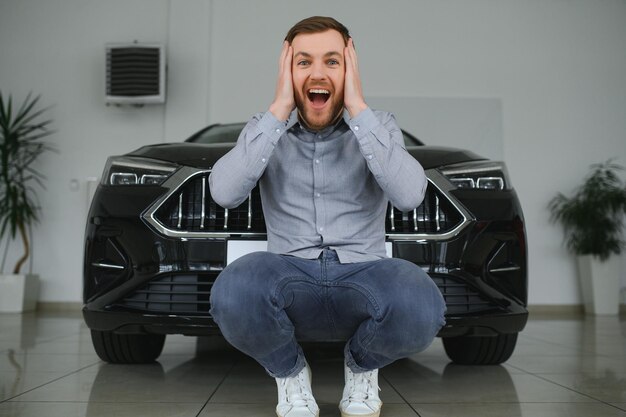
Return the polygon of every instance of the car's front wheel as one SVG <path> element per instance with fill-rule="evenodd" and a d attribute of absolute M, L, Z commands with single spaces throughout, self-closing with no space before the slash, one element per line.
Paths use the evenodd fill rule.
<path fill-rule="evenodd" d="M 502 363 L 509 359 L 515 349 L 518 333 L 502 334 L 495 336 L 467 336 L 443 338 L 443 344 L 447 355 L 454 363 L 465 365 L 493 365 Z"/>
<path fill-rule="evenodd" d="M 104 331 L 91 330 L 91 336 L 94 348 L 98 356 L 103 360 L 110 363 L 123 364 L 137 364 L 154 362 L 161 353 L 165 342 L 165 335 L 145 334 L 117 334 L 112 332 Z"/>

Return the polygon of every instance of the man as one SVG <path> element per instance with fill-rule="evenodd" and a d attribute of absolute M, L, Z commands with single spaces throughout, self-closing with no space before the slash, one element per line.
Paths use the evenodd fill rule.
<path fill-rule="evenodd" d="M 343 416 L 379 416 L 382 403 L 378 395 L 378 368 L 428 347 L 444 322 L 445 303 L 435 284 L 419 267 L 405 260 L 386 257 L 384 220 L 388 201 L 403 211 L 412 210 L 422 202 L 427 182 L 421 165 L 407 153 L 399 127 L 390 113 L 372 111 L 364 101 L 354 45 L 347 28 L 332 18 L 315 16 L 297 23 L 287 34 L 280 57 L 276 94 L 267 112 L 254 116 L 243 130 L 235 147 L 215 164 L 209 180 L 213 200 L 225 207 L 236 207 L 244 201 L 255 185 L 259 183 L 268 236 L 268 252 L 257 252 L 243 256 L 226 267 L 212 287 L 211 312 L 227 341 L 259 362 L 278 383 L 278 417 L 319 416 L 319 410 L 310 388 L 311 373 L 297 340 L 345 340 L 345 387 L 339 407 Z"/>

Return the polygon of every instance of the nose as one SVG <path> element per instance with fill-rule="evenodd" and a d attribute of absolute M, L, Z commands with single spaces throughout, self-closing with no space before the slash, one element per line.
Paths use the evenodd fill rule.
<path fill-rule="evenodd" d="M 324 66 L 321 62 L 317 62 L 313 64 L 312 63 L 311 69 L 310 78 L 316 80 L 322 80 L 326 78 L 326 74 Z"/>

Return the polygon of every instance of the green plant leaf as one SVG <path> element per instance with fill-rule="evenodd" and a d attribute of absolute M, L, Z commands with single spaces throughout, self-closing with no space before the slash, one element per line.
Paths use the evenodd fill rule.
<path fill-rule="evenodd" d="M 579 255 L 592 254 L 605 261 L 611 254 L 619 254 L 626 244 L 623 239 L 624 223 L 624 214 L 626 214 L 626 189 L 616 171 L 622 171 L 623 167 L 613 162 L 613 158 L 605 162 L 591 165 L 591 171 L 582 184 L 575 189 L 573 197 L 566 197 L 560 192 L 549 202 L 548 207 L 551 213 L 550 221 L 561 223 L 564 229 L 566 247 L 572 252 Z"/>
<path fill-rule="evenodd" d="M 23 227 L 29 228 L 39 220 L 40 209 L 37 199 L 37 191 L 44 188 L 44 182 L 45 176 L 33 166 L 41 155 L 48 151 L 54 150 L 54 147 L 42 140 L 53 133 L 50 127 L 52 120 L 40 120 L 50 107 L 38 109 L 40 96 L 34 96 L 30 92 L 20 106 L 14 109 L 12 96 L 5 97 L 0 90 L 0 159 L 2 163 L 0 170 L 0 239 L 7 234 L 15 239 L 18 230 L 24 240 Z M 23 241 L 26 248 L 25 254 L 29 253 L 27 240 Z"/>

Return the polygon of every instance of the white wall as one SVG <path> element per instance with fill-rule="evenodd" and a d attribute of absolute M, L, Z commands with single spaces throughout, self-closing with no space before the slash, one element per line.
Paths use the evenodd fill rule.
<path fill-rule="evenodd" d="M 523 205 L 527 223 L 530 261 L 530 303 L 535 304 L 578 304 L 580 299 L 573 259 L 562 247 L 562 231 L 548 222 L 547 202 L 558 191 L 569 192 L 587 173 L 588 165 L 614 156 L 626 166 L 626 2 L 622 0 L 446 0 L 348 1 L 319 0 L 315 2 L 231 0 L 88 0 L 0 0 L 0 90 L 22 97 L 30 90 L 43 94 L 44 103 L 56 105 L 51 112 L 58 132 L 54 137 L 60 152 L 45 157 L 40 168 L 49 176 L 48 189 L 41 197 L 45 212 L 42 224 L 35 230 L 36 243 L 33 269 L 43 275 L 43 301 L 80 301 L 82 245 L 85 215 L 85 178 L 100 175 L 106 155 L 123 153 L 141 145 L 169 140 L 180 140 L 209 122 L 243 120 L 268 106 L 275 86 L 276 64 L 284 32 L 297 20 L 314 14 L 333 15 L 349 27 L 355 38 L 366 96 L 492 98 L 502 101 L 503 156 Z M 133 40 L 166 42 L 168 48 L 169 76 L 167 105 L 139 109 L 104 107 L 104 43 Z M 69 189 L 70 179 L 78 179 L 81 187 L 77 192 Z"/>
<path fill-rule="evenodd" d="M 82 297 L 82 271 L 83 241 L 87 208 L 87 177 L 100 177 L 107 156 L 124 153 L 147 144 L 183 138 L 205 125 L 207 108 L 210 2 L 188 0 L 107 0 L 0 0 L 0 90 L 21 99 L 30 91 L 40 93 L 44 104 L 53 106 L 48 115 L 54 119 L 55 135 L 49 139 L 58 147 L 58 153 L 46 155 L 41 162 L 40 170 L 47 176 L 46 189 L 40 196 L 43 209 L 42 223 L 34 230 L 33 271 L 40 274 L 42 281 L 41 301 L 79 301 Z M 105 43 L 126 41 L 165 42 L 169 52 L 169 93 L 167 106 L 147 106 L 142 108 L 106 106 L 104 102 L 105 80 Z M 78 179 L 79 190 L 71 190 L 69 182 Z"/>

